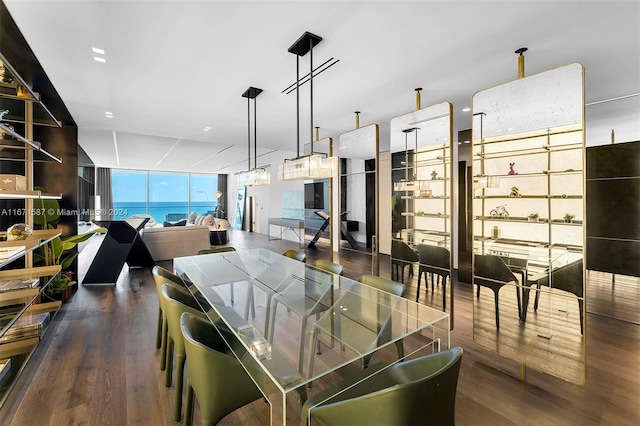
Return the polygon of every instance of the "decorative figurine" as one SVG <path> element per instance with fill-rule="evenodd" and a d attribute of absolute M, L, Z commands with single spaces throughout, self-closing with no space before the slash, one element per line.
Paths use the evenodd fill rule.
<path fill-rule="evenodd" d="M 521 198 L 521 195 L 519 191 L 519 188 L 514 186 L 514 187 L 511 188 L 511 191 L 509 195 L 510 198 Z"/>
<path fill-rule="evenodd" d="M 506 219 L 509 217 L 509 213 L 506 209 L 506 204 L 498 206 L 496 208 L 491 210 L 490 212 L 490 216 L 496 218 L 502 218 Z"/>
<path fill-rule="evenodd" d="M 517 175 L 518 173 L 514 170 L 515 162 L 511 163 L 509 163 L 509 170 L 508 175 Z"/>
<path fill-rule="evenodd" d="M 539 220 L 539 215 L 537 212 L 533 212 L 528 215 L 528 221 L 531 222 L 538 222 Z"/>
<path fill-rule="evenodd" d="M 565 223 L 572 223 L 572 221 L 575 217 L 575 215 L 568 213 L 566 213 L 563 218 Z"/>
<path fill-rule="evenodd" d="M 434 169 L 434 171 L 432 171 L 431 176 L 432 180 L 436 180 L 437 178 L 437 173 Z"/>

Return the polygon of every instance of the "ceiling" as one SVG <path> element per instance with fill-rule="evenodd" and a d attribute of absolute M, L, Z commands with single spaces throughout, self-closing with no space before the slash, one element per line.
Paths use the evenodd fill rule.
<path fill-rule="evenodd" d="M 359 124 L 379 123 L 382 146 L 388 146 L 390 118 L 415 110 L 415 88 L 422 87 L 422 107 L 448 101 L 453 103 L 455 131 L 471 128 L 471 112 L 463 112 L 475 92 L 517 78 L 517 49 L 526 46 L 525 73 L 529 75 L 577 61 L 585 65 L 585 98 L 587 105 L 587 145 L 607 143 L 611 129 L 627 140 L 640 140 L 640 3 L 636 1 L 188 1 L 58 1 L 3 0 L 79 127 L 79 142 L 94 163 L 104 167 L 216 173 L 230 173 L 247 168 L 247 100 L 240 95 L 250 86 L 264 89 L 257 99 L 258 166 L 277 162 L 296 153 L 296 95 L 281 92 L 296 80 L 296 56 L 286 51 L 306 30 L 324 38 L 313 51 L 315 67 L 332 57 L 340 61 L 314 79 L 313 125 L 320 127 L 320 137 L 334 137 L 355 127 L 355 111 L 361 111 Z M 311 133 L 308 83 L 300 91 L 300 144 L 310 141 Z M 105 50 L 106 63 L 95 62 L 92 46 Z M 300 59 L 301 76 L 309 71 L 309 54 Z M 610 103 L 589 104 L 632 94 L 637 95 Z"/>

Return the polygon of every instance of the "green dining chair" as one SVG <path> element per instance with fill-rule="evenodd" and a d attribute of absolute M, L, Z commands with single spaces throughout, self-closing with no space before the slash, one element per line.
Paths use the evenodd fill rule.
<path fill-rule="evenodd" d="M 306 253 L 291 249 L 289 249 L 283 253 L 284 256 L 297 260 L 301 262 L 306 262 Z"/>
<path fill-rule="evenodd" d="M 288 288 L 273 296 L 268 320 L 269 330 L 267 334 L 267 338 L 269 342 L 273 342 L 274 338 L 277 308 L 279 304 L 283 304 L 289 312 L 293 310 L 301 319 L 301 324 L 299 342 L 299 357 L 298 364 L 300 371 L 302 371 L 305 347 L 305 338 L 308 318 L 315 313 L 318 319 L 321 312 L 325 311 L 331 306 L 332 290 L 332 283 L 326 281 L 333 278 L 327 274 L 323 273 L 316 278 L 309 272 L 305 277 L 303 286 L 292 290 Z M 312 265 L 317 269 L 337 275 L 341 275 L 343 271 L 343 266 L 324 259 L 319 259 Z"/>
<path fill-rule="evenodd" d="M 217 329 L 208 320 L 189 313 L 183 313 L 180 319 L 180 325 L 188 361 L 187 383 L 184 426 L 191 426 L 193 422 L 193 414 L 194 400 L 197 399 L 203 425 L 215 425 L 228 414 L 245 405 L 262 397 L 263 395 L 237 359 L 230 350 Z"/>
<path fill-rule="evenodd" d="M 404 295 L 406 288 L 404 284 L 371 274 L 364 274 L 359 278 L 359 282 L 400 297 Z M 379 340 L 381 341 L 388 337 L 391 329 L 391 315 L 387 320 L 383 322 L 383 329 L 380 334 Z M 397 349 L 399 359 L 404 359 L 404 350 L 403 339 L 395 342 Z M 367 367 L 374 353 L 372 353 L 363 357 L 363 368 Z"/>
<path fill-rule="evenodd" d="M 444 351 L 388 366 L 378 364 L 360 372 L 310 397 L 305 403 L 301 411 L 301 425 L 306 426 L 311 418 L 316 418 L 328 425 L 422 425 L 453 425 L 455 421 L 455 403 L 459 371 L 463 352 L 461 348 L 455 347 Z"/>
<path fill-rule="evenodd" d="M 164 302 L 168 328 L 166 348 L 166 367 L 165 386 L 170 387 L 172 383 L 173 364 L 174 358 L 176 371 L 174 413 L 174 421 L 180 421 L 182 412 L 182 396 L 184 368 L 186 357 L 184 342 L 180 326 L 180 318 L 183 313 L 188 312 L 205 320 L 209 321 L 201 310 L 199 305 L 194 297 L 179 290 L 172 286 L 164 284 L 162 288 L 162 295 Z"/>
<path fill-rule="evenodd" d="M 230 252 L 235 251 L 235 248 L 231 246 L 224 246 L 220 247 L 214 247 L 207 249 L 202 249 L 198 251 L 197 255 L 212 254 L 226 252 Z"/>
<path fill-rule="evenodd" d="M 356 294 L 364 292 L 357 288 L 346 292 L 335 302 L 334 306 L 350 306 L 346 311 L 337 310 L 328 318 L 332 318 L 335 336 L 339 339 L 344 332 L 347 336 L 355 332 L 348 329 L 348 324 L 353 323 L 363 325 L 368 324 L 371 330 L 377 330 L 376 335 L 372 337 L 365 347 L 350 347 L 351 350 L 357 353 L 366 353 L 385 343 L 389 342 L 391 338 L 393 309 L 385 306 L 391 302 L 390 298 L 384 298 L 386 303 L 373 312 L 367 311 L 367 306 L 363 306 L 358 302 L 359 298 Z M 359 278 L 359 282 L 373 288 L 401 297 L 405 291 L 405 285 L 401 283 L 370 274 L 364 274 Z M 312 328 L 308 369 L 310 375 L 312 374 L 315 361 L 313 354 L 321 355 L 321 343 L 317 337 L 320 331 L 315 323 Z M 361 365 L 363 369 L 368 367 L 371 359 L 375 353 L 375 351 L 361 357 Z M 404 359 L 404 347 L 403 340 L 395 341 L 399 359 Z M 346 342 L 341 342 L 341 348 L 345 350 Z M 348 318 L 346 322 L 342 323 L 342 318 Z M 375 316 L 375 325 L 371 322 Z M 340 324 L 345 324 L 344 330 Z"/>
<path fill-rule="evenodd" d="M 338 275 L 342 275 L 343 271 L 343 265 L 337 264 L 325 259 L 317 259 L 313 264 L 313 266 L 319 269 Z"/>
<path fill-rule="evenodd" d="M 158 300 L 158 317 L 156 339 L 156 349 L 160 349 L 161 353 L 160 366 L 162 371 L 165 371 L 166 361 L 166 346 L 167 324 L 162 293 L 162 286 L 166 284 L 176 287 L 175 288 L 188 294 L 190 293 L 185 286 L 184 282 L 176 275 L 165 269 L 157 265 L 152 268 L 152 273 L 155 283 Z"/>
<path fill-rule="evenodd" d="M 230 246 L 223 246 L 221 247 L 214 247 L 207 249 L 203 249 L 199 250 L 197 254 L 199 255 L 214 254 L 219 253 L 232 252 L 236 251 L 234 247 Z M 230 283 L 230 301 L 233 306 L 235 302 L 234 293 L 234 288 L 233 283 Z M 253 301 L 253 296 L 250 297 L 251 307 L 250 305 L 252 317 L 255 318 L 255 305 Z M 244 319 L 247 320 L 247 318 Z"/>

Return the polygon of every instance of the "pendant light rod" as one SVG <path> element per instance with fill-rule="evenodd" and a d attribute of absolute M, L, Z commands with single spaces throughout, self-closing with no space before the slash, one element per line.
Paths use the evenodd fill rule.
<path fill-rule="evenodd" d="M 513 53 L 519 54 L 518 55 L 518 79 L 521 79 L 525 77 L 524 66 L 524 57 L 523 53 L 527 51 L 528 49 L 527 47 L 523 47 L 518 49 Z"/>
<path fill-rule="evenodd" d="M 313 114 L 313 41 L 309 39 L 310 68 L 309 76 L 310 86 L 310 125 L 311 155 L 314 151 L 313 146 L 313 139 L 314 141 L 313 134 L 314 125 Z"/>
<path fill-rule="evenodd" d="M 296 116 L 297 141 L 296 145 L 297 153 L 297 158 L 300 157 L 300 105 L 299 96 L 300 83 L 299 60 L 300 57 L 310 53 L 310 70 L 309 74 L 310 90 L 310 124 L 311 146 L 311 153 L 313 153 L 313 68 L 313 47 L 322 41 L 322 38 L 309 32 L 304 32 L 294 44 L 289 47 L 288 52 L 292 53 L 296 55 Z"/>
<path fill-rule="evenodd" d="M 299 76 L 299 60 L 300 56 L 298 53 L 296 56 L 296 147 L 297 153 L 296 157 L 300 157 L 300 100 L 299 89 L 300 85 Z"/>
<path fill-rule="evenodd" d="M 415 89 L 416 93 L 416 110 L 420 110 L 421 108 L 421 96 L 420 91 L 423 90 L 421 87 L 419 87 Z"/>
<path fill-rule="evenodd" d="M 362 112 L 358 111 L 355 111 L 356 116 L 355 119 L 356 126 L 354 127 L 357 129 L 359 129 L 360 125 L 359 124 L 359 114 Z"/>
<path fill-rule="evenodd" d="M 253 99 L 254 105 L 254 169 L 258 168 L 257 167 L 257 103 L 256 99 L 258 95 L 262 92 L 262 89 L 254 87 L 249 87 L 241 96 L 247 98 L 247 124 L 248 146 L 248 170 L 251 170 L 251 103 L 251 99 Z"/>

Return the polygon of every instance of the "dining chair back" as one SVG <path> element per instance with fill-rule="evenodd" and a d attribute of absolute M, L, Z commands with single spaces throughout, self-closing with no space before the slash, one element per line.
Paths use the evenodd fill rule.
<path fill-rule="evenodd" d="M 428 291 L 428 284 L 427 275 L 431 281 L 431 290 L 434 291 L 434 283 L 436 276 L 438 283 L 442 282 L 443 300 L 443 310 L 446 310 L 446 295 L 447 281 L 450 275 L 450 252 L 447 248 L 424 244 L 419 244 L 417 247 L 419 259 L 418 284 L 417 286 L 416 301 L 418 301 L 420 292 L 421 280 L 423 273 L 425 277 L 425 291 Z"/>
<path fill-rule="evenodd" d="M 306 253 L 291 249 L 289 249 L 283 253 L 284 256 L 297 260 L 301 262 L 306 262 Z"/>
<path fill-rule="evenodd" d="M 387 366 L 383 364 L 372 366 L 317 394 L 310 397 L 303 406 L 301 417 L 301 425 L 307 425 L 311 418 L 316 418 L 327 424 L 364 425 L 380 424 L 389 425 L 451 425 L 455 423 L 455 404 L 458 378 L 463 352 L 461 348 L 455 347 L 451 349 Z"/>
<path fill-rule="evenodd" d="M 187 312 L 181 315 L 180 322 L 180 327 L 184 342 L 188 362 L 186 399 L 184 425 L 191 426 L 193 422 L 194 399 L 197 399 L 203 425 L 215 425 L 228 414 L 245 405 L 262 397 L 263 395 L 229 348 L 227 344 L 216 328 L 210 321 L 201 317 Z"/>
<path fill-rule="evenodd" d="M 486 255 L 476 254 L 474 260 L 474 276 L 473 281 L 477 286 L 477 298 L 479 299 L 481 286 L 489 288 L 494 292 L 495 306 L 495 314 L 496 328 L 500 329 L 499 304 L 499 291 L 505 285 L 513 282 L 516 291 L 518 307 L 520 307 L 520 292 L 518 286 L 518 280 L 512 271 L 505 263 L 501 257 L 494 255 Z"/>
<path fill-rule="evenodd" d="M 175 357 L 176 376 L 175 387 L 174 416 L 174 421 L 180 421 L 182 412 L 182 396 L 184 367 L 186 359 L 184 341 L 180 327 L 180 318 L 183 313 L 187 312 L 205 319 L 207 318 L 201 310 L 200 306 L 193 296 L 182 291 L 170 285 L 165 284 L 162 288 L 162 294 L 167 323 L 166 366 L 165 386 L 170 387 L 172 383 L 173 361 Z"/>

